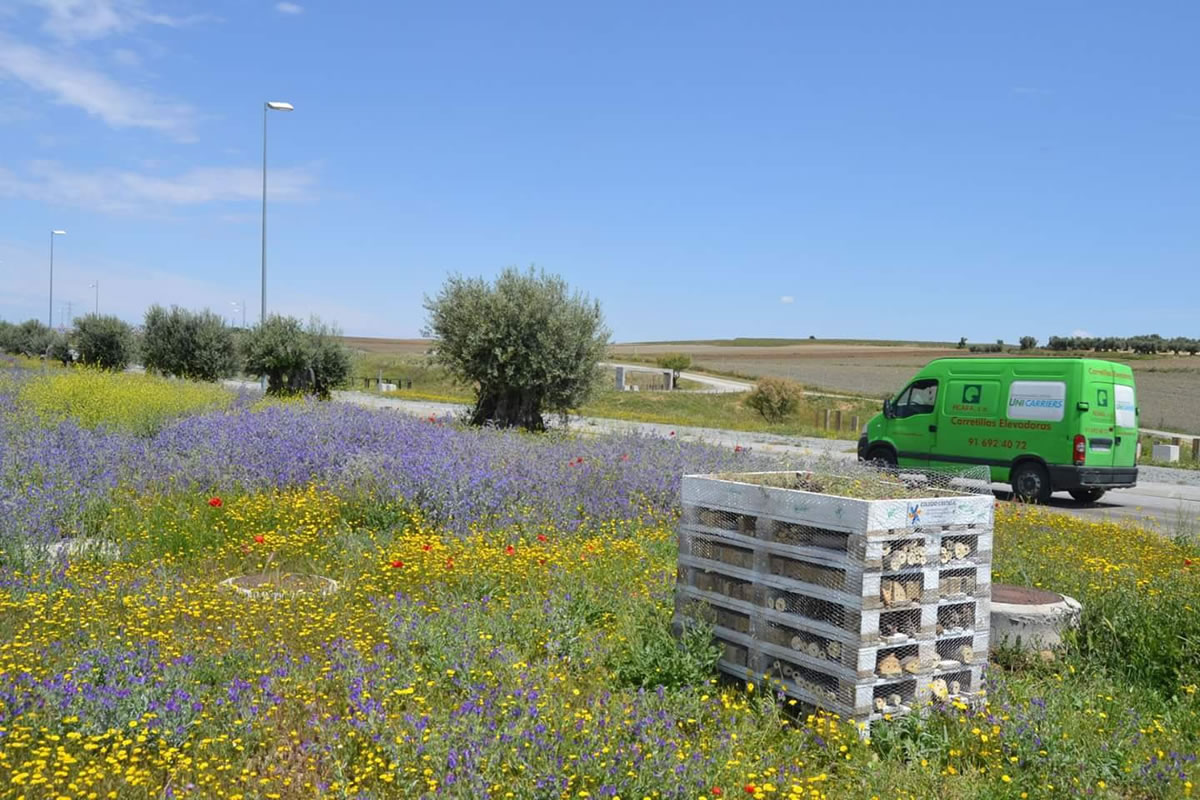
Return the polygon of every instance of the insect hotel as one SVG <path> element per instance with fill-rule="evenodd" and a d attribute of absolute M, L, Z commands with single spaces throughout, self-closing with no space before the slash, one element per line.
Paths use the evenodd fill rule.
<path fill-rule="evenodd" d="M 915 487 L 878 472 L 849 478 L 801 471 L 687 476 L 683 477 L 676 604 L 676 626 L 701 618 L 712 624 L 722 652 L 720 670 L 754 683 L 768 679 L 790 697 L 861 722 L 904 713 L 933 699 L 969 698 L 982 690 L 982 671 L 987 659 L 994 497 L 947 488 Z"/>

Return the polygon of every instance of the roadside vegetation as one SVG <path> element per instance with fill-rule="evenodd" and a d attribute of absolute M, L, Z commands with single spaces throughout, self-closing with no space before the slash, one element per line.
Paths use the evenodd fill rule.
<path fill-rule="evenodd" d="M 82 427 L 68 410 L 51 433 L 36 422 L 28 372 L 11 366 L 0 383 L 0 480 L 8 504 L 0 525 L 0 797 L 308 797 L 449 798 L 512 797 L 799 798 L 1181 798 L 1194 794 L 1200 748 L 1200 544 L 1186 535 L 1172 540 L 1127 524 L 1092 522 L 1042 510 L 1002 506 L 996 518 L 994 580 L 1066 591 L 1085 606 L 1082 628 L 1052 661 L 996 652 L 980 706 L 952 703 L 871 727 L 869 738 L 855 724 L 779 699 L 769 683 L 743 684 L 720 679 L 703 629 L 676 640 L 671 631 L 679 475 L 772 467 L 760 456 L 676 441 L 635 437 L 535 436 L 313 402 L 207 410 L 202 404 L 163 424 L 111 425 L 145 404 L 97 404 Z M 337 580 L 336 592 L 251 599 L 219 585 L 233 575 L 282 581 L 294 573 Z M 121 393 L 129 376 L 66 369 L 59 391 Z M 142 376 L 141 391 L 178 391 L 189 383 Z"/>

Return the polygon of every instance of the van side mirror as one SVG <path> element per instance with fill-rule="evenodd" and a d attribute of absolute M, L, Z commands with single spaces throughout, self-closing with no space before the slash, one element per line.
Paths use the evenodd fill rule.
<path fill-rule="evenodd" d="M 1090 407 L 1088 402 L 1084 401 L 1078 401 L 1077 404 L 1077 410 L 1081 412 L 1085 412 L 1089 410 Z"/>
<path fill-rule="evenodd" d="M 885 417 L 889 419 L 893 418 L 894 414 L 894 410 L 890 399 L 885 399 L 883 402 L 883 413 Z"/>

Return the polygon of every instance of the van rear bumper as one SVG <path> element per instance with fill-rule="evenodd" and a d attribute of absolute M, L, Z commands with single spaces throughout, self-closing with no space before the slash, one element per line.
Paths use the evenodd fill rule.
<path fill-rule="evenodd" d="M 1100 467 L 1049 465 L 1048 468 L 1054 490 L 1065 490 L 1081 488 L 1130 488 L 1136 486 L 1138 467 Z"/>

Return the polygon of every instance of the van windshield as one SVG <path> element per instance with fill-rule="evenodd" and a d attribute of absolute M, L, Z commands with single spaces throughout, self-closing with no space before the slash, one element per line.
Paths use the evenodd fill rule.
<path fill-rule="evenodd" d="M 938 384 L 936 380 L 928 379 L 915 382 L 905 389 L 899 396 L 894 405 L 894 413 L 897 418 L 902 418 L 919 414 L 926 414 L 933 413 L 935 409 Z"/>

